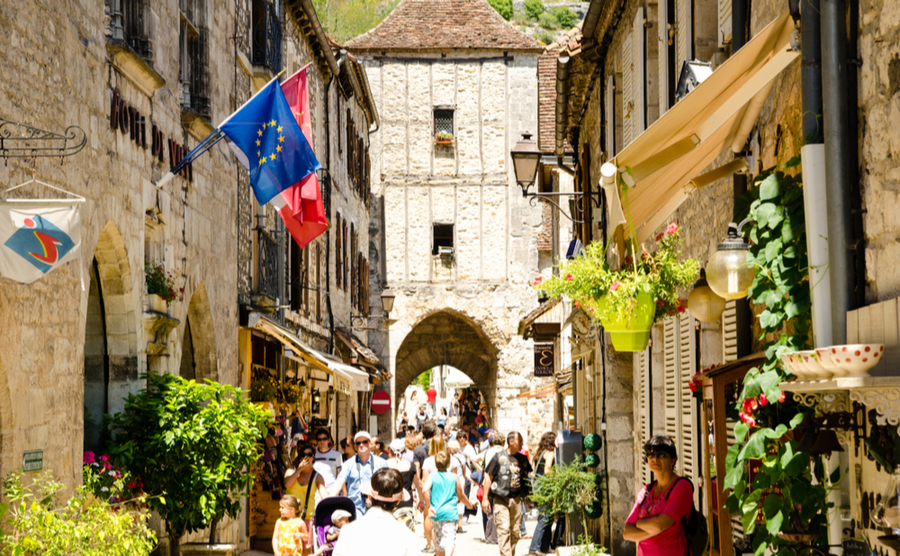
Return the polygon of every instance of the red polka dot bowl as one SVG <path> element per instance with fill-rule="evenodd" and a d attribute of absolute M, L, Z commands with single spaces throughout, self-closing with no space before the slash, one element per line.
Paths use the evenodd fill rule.
<path fill-rule="evenodd" d="M 868 371 L 880 361 L 884 354 L 884 344 L 853 344 L 847 345 L 833 346 L 826 348 L 833 363 L 846 371 L 849 376 L 868 376 Z"/>
<path fill-rule="evenodd" d="M 848 376 L 848 371 L 834 363 L 831 357 L 831 348 L 818 348 L 814 350 L 817 356 L 819 364 L 832 373 L 832 377 L 836 378 Z"/>
<path fill-rule="evenodd" d="M 781 356 L 782 364 L 786 370 L 797 377 L 801 381 L 807 380 L 814 378 L 812 374 L 808 372 L 802 364 L 802 361 L 797 353 L 786 353 Z"/>

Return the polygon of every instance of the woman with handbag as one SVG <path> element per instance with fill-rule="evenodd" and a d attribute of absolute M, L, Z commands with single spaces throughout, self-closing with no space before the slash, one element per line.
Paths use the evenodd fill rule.
<path fill-rule="evenodd" d="M 297 516 L 305 522 L 308 531 L 313 531 L 312 524 L 316 502 L 316 495 L 314 491 L 319 495 L 320 499 L 328 496 L 325 487 L 324 478 L 315 471 L 313 467 L 315 459 L 315 449 L 308 445 L 303 445 L 293 463 L 293 467 L 285 473 L 285 484 L 287 492 L 298 500 L 300 505 L 300 511 Z M 313 535 L 308 535 L 304 542 L 303 549 L 303 556 L 311 554 L 313 543 Z"/>

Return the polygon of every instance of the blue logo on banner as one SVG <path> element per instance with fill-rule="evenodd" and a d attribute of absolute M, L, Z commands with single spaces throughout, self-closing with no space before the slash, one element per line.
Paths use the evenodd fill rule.
<path fill-rule="evenodd" d="M 74 247 L 74 243 L 66 233 L 49 221 L 36 214 L 34 217 L 25 219 L 24 226 L 20 227 L 4 244 L 38 269 L 45 274 Z"/>

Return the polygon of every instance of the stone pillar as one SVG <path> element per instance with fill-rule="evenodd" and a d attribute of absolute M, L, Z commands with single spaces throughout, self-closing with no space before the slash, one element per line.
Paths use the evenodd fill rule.
<path fill-rule="evenodd" d="M 606 384 L 607 460 L 607 468 L 609 487 L 609 518 L 612 526 L 607 533 L 610 537 L 602 541 L 615 556 L 633 556 L 636 552 L 636 544 L 623 540 L 624 522 L 632 508 L 636 494 L 634 487 L 634 461 L 635 455 L 633 437 L 634 418 L 633 413 L 633 354 L 617 352 L 613 349 L 608 335 L 606 335 L 604 370 Z"/>

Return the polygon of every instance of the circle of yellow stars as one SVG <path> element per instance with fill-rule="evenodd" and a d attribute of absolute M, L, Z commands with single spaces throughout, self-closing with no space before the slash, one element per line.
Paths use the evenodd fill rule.
<path fill-rule="evenodd" d="M 266 128 L 273 129 L 279 134 L 278 143 L 276 146 L 276 151 L 267 156 L 264 156 L 261 150 L 257 150 L 257 156 L 261 157 L 259 160 L 259 165 L 261 166 L 267 162 L 274 162 L 277 157 L 277 153 L 281 153 L 283 149 L 281 143 L 283 143 L 285 139 L 282 134 L 283 126 L 277 125 L 276 119 L 273 119 L 269 122 L 264 122 L 261 128 L 257 131 L 258 137 L 255 142 L 257 147 L 260 148 L 264 132 Z"/>

